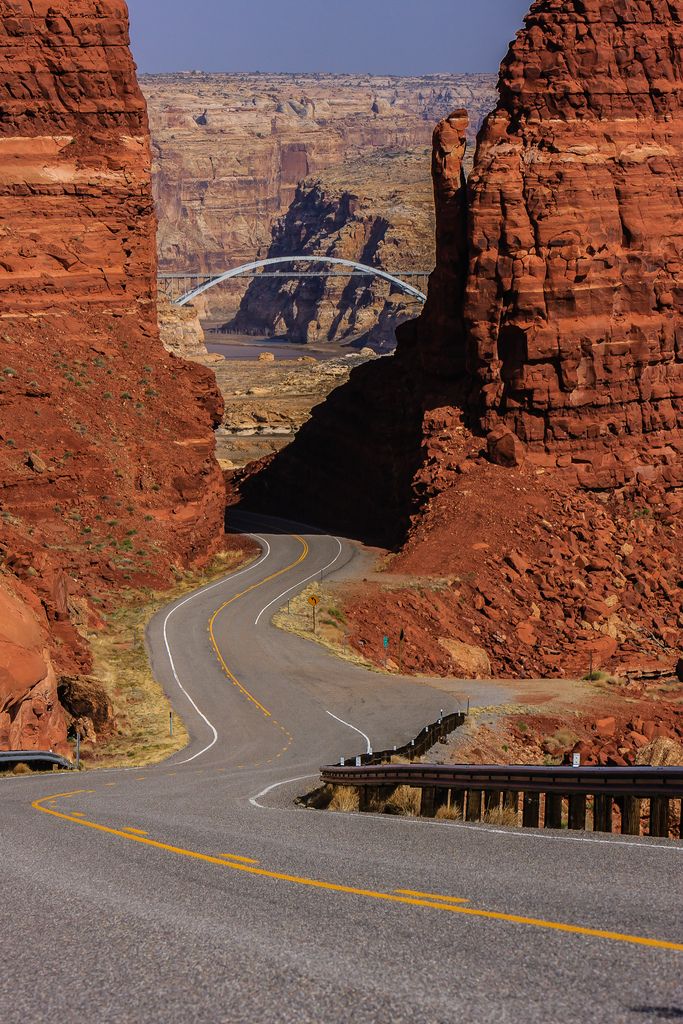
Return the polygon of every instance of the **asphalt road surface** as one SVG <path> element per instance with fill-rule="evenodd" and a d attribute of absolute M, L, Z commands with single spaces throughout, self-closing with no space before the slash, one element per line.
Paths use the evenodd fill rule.
<path fill-rule="evenodd" d="M 683 1020 L 683 844 L 655 840 L 510 830 L 454 823 L 318 812 L 293 806 L 293 797 L 313 784 L 318 766 L 366 749 L 366 735 L 376 748 L 403 742 L 469 692 L 488 704 L 496 686 L 399 680 L 340 663 L 313 644 L 272 628 L 271 614 L 311 576 L 363 572 L 363 556 L 354 546 L 331 537 L 285 532 L 271 521 L 251 520 L 248 525 L 263 545 L 263 557 L 251 566 L 164 609 L 149 626 L 148 643 L 154 668 L 192 734 L 191 746 L 158 768 L 11 778 L 0 782 L 0 848 L 3 949 L 0 988 L 3 1024 L 34 1022 L 191 1022 L 331 1024 L 449 1024 L 453 1022 L 635 1022 Z"/>

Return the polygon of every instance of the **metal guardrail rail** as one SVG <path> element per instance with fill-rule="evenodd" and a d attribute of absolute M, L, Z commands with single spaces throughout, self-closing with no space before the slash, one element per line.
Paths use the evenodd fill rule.
<path fill-rule="evenodd" d="M 66 758 L 49 751 L 0 751 L 0 770 L 8 769 L 19 764 L 26 764 L 30 766 L 42 766 L 46 768 L 55 766 L 65 769 L 73 769 L 74 765 Z"/>
<path fill-rule="evenodd" d="M 531 793 L 593 795 L 605 793 L 645 798 L 663 796 L 670 798 L 683 797 L 683 767 L 662 767 L 640 766 L 629 767 L 513 766 L 434 765 L 420 764 L 400 765 L 392 764 L 363 766 L 332 766 L 323 768 L 321 773 L 324 782 L 339 785 L 366 786 L 388 785 L 392 786 L 407 785 L 418 788 L 437 788 L 454 790 L 491 791 L 520 791 Z"/>
<path fill-rule="evenodd" d="M 589 817 L 594 831 L 610 833 L 617 822 L 622 834 L 640 835 L 645 818 L 647 834 L 658 837 L 681 836 L 683 821 L 683 766 L 632 766 L 628 767 L 511 765 L 450 765 L 415 763 L 390 763 L 398 756 L 409 757 L 411 762 L 428 751 L 434 744 L 464 723 L 466 715 L 459 713 L 444 717 L 422 731 L 416 739 L 400 748 L 355 757 L 321 769 L 321 780 L 325 785 L 351 787 L 358 790 L 360 811 L 381 811 L 399 785 L 420 791 L 420 816 L 433 817 L 446 807 L 450 816 L 473 822 L 498 819 L 503 824 L 518 825 L 521 811 L 522 827 L 586 829 Z M 643 801 L 649 802 L 648 814 L 643 814 Z"/>

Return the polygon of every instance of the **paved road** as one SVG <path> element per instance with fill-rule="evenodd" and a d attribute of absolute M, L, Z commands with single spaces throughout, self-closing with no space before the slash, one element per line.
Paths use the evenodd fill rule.
<path fill-rule="evenodd" d="M 200 1022 L 305 1024 L 493 1022 L 662 1021 L 683 1019 L 682 845 L 658 841 L 510 831 L 481 826 L 316 812 L 292 807 L 292 795 L 305 789 L 320 763 L 364 749 L 365 741 L 338 718 L 358 727 L 377 746 L 405 741 L 443 707 L 449 710 L 471 684 L 425 684 L 387 678 L 333 661 L 320 648 L 270 627 L 270 616 L 285 591 L 321 571 L 351 575 L 364 567 L 355 547 L 324 536 L 283 534 L 270 523 L 251 521 L 248 526 L 260 536 L 264 554 L 259 563 L 164 610 L 151 624 L 147 639 L 155 669 L 192 732 L 190 747 L 156 769 L 10 779 L 0 783 L 3 954 L 0 988 L 3 1022 Z M 494 685 L 481 689 L 486 704 L 496 695 Z"/>

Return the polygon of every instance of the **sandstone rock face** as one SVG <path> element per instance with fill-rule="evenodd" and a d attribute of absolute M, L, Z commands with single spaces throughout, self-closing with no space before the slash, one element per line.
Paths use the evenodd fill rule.
<path fill-rule="evenodd" d="M 321 254 L 346 259 L 390 272 L 424 291 L 435 260 L 434 247 L 435 217 L 427 151 L 425 147 L 402 154 L 377 154 L 360 161 L 344 163 L 300 184 L 286 216 L 276 224 L 269 257 L 297 254 Z M 324 278 L 287 278 L 282 282 L 266 277 L 251 283 L 234 320 L 226 326 L 227 330 L 285 337 L 300 343 L 345 342 L 360 346 L 370 343 L 386 351 L 395 347 L 395 330 L 400 323 L 415 317 L 420 308 L 416 300 L 376 277 L 331 276 Z M 406 272 L 425 271 L 419 279 Z M 321 266 L 304 269 L 331 269 Z"/>
<path fill-rule="evenodd" d="M 501 69 L 500 100 L 481 132 L 470 185 L 470 262 L 465 313 L 471 369 L 475 377 L 475 399 L 485 430 L 505 423 L 538 452 L 580 453 L 573 470 L 587 486 L 610 487 L 635 479 L 660 479 L 666 485 L 683 482 L 681 462 L 683 415 L 682 275 L 683 271 L 683 60 L 683 2 L 663 0 L 536 0 Z"/>
<path fill-rule="evenodd" d="M 0 578 L 0 749 L 21 750 L 52 750 L 61 754 L 69 754 L 65 716 L 57 696 L 57 677 L 49 652 L 48 623 L 40 603 L 28 589 Z"/>
<path fill-rule="evenodd" d="M 0 471 L 0 552 L 10 588 L 21 579 L 45 610 L 49 627 L 47 643 L 30 641 L 27 650 L 45 647 L 44 672 L 35 661 L 24 682 L 28 710 L 37 686 L 55 693 L 53 672 L 80 675 L 88 670 L 89 654 L 75 626 L 92 626 L 98 621 L 88 600 L 119 584 L 168 579 L 170 566 L 208 557 L 221 541 L 225 490 L 214 456 L 213 426 L 220 418 L 223 405 L 210 372 L 169 356 L 160 344 L 157 327 L 155 225 L 151 186 L 149 138 L 145 110 L 128 45 L 127 9 L 122 0 L 42 4 L 21 0 L 0 2 Z M 41 742 L 63 742 L 60 711 L 42 713 Z M 20 709 L 13 716 L 14 744 L 32 743 L 33 733 Z M 0 706 L 19 692 L 9 677 L 0 686 Z"/>
<path fill-rule="evenodd" d="M 177 356 L 188 359 L 201 358 L 206 358 L 208 354 L 205 341 L 205 335 L 196 308 L 190 304 L 183 306 L 176 305 L 166 298 L 160 295 L 158 303 L 158 317 L 160 336 L 165 349 Z"/>
<path fill-rule="evenodd" d="M 423 317 L 399 328 L 396 356 L 354 371 L 348 384 L 321 406 L 290 447 L 245 488 L 246 496 L 260 506 L 278 501 L 298 515 L 314 506 L 325 524 L 386 544 L 407 544 L 395 564 L 401 572 L 437 576 L 476 573 L 476 584 L 454 579 L 455 599 L 435 617 L 433 596 L 415 598 L 403 591 L 376 599 L 377 629 L 408 624 L 420 634 L 420 669 L 444 670 L 443 644 L 438 665 L 432 661 L 448 620 L 455 640 L 479 646 L 484 637 L 494 671 L 536 674 L 574 672 L 587 663 L 638 668 L 640 658 L 672 671 L 679 657 L 683 607 L 675 579 L 683 554 L 680 519 L 683 508 L 683 364 L 681 345 L 683 222 L 682 0 L 537 0 L 502 67 L 499 104 L 482 129 L 467 190 L 460 174 L 466 140 L 465 113 L 456 111 L 436 128 L 433 165 L 437 213 L 437 264 Z M 463 538 L 476 529 L 471 545 L 494 575 L 485 586 L 481 566 L 463 564 Z M 539 549 L 528 527 L 533 524 L 550 535 Z M 354 617 L 356 629 L 368 629 L 366 610 Z M 628 538 L 647 536 L 637 556 Z M 576 541 L 564 548 L 558 539 L 571 529 Z M 510 605 L 504 608 L 505 580 L 510 583 Z"/>
<path fill-rule="evenodd" d="M 437 75 L 423 78 L 317 75 L 209 75 L 196 73 L 142 77 L 142 87 L 148 102 L 154 146 L 154 189 L 159 219 L 160 268 L 169 272 L 189 270 L 216 272 L 268 255 L 274 223 L 286 214 L 303 179 L 320 176 L 328 168 L 382 151 L 387 156 L 385 177 L 390 180 L 396 155 L 429 144 L 433 124 L 456 106 L 468 106 L 474 131 L 495 102 L 495 77 L 490 75 Z M 247 283 L 242 282 L 207 293 L 205 309 L 213 317 L 236 312 Z"/>

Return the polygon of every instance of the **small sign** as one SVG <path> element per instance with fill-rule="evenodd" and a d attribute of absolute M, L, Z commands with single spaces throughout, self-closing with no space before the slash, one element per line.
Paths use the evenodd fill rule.
<path fill-rule="evenodd" d="M 316 607 L 319 603 L 319 599 L 316 595 L 312 595 L 308 598 L 308 602 L 311 606 Z"/>
<path fill-rule="evenodd" d="M 389 637 L 385 635 L 383 638 L 383 644 L 385 649 L 388 649 L 389 645 Z"/>
<path fill-rule="evenodd" d="M 356 767 L 361 767 L 361 758 L 360 756 L 356 756 Z"/>
<path fill-rule="evenodd" d="M 572 758 L 572 768 L 579 768 L 581 765 L 581 757 L 580 753 L 573 753 Z"/>

